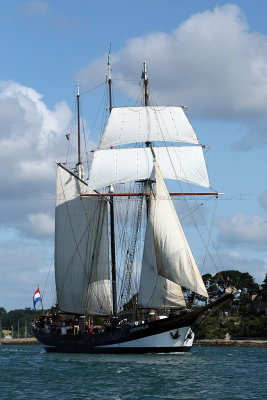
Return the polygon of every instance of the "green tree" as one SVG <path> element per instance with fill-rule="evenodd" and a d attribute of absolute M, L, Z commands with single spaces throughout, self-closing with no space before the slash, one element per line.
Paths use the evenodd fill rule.
<path fill-rule="evenodd" d="M 2 321 L 2 319 L 6 317 L 7 312 L 6 312 L 5 308 L 1 307 L 0 308 L 0 321 Z"/>
<path fill-rule="evenodd" d="M 233 301 L 233 305 L 239 307 L 239 312 L 243 314 L 248 313 L 249 311 L 251 296 L 259 292 L 259 285 L 255 283 L 254 279 L 248 272 L 244 273 L 236 270 L 229 270 L 225 271 L 221 271 L 212 276 L 209 274 L 202 276 L 209 294 L 210 298 L 215 298 L 221 296 L 225 291 L 228 286 L 234 287 L 238 290 L 241 290 L 240 297 L 236 300 Z M 231 303 L 229 307 L 224 307 L 224 311 L 230 312 L 232 305 Z"/>
<path fill-rule="evenodd" d="M 30 308 L 12 310 L 7 313 L 4 308 L 0 308 L 0 312 L 2 329 L 11 330 L 12 326 L 13 326 L 14 337 L 17 337 L 18 331 L 18 322 L 19 324 L 19 329 L 21 337 L 25 336 L 25 326 L 26 324 L 27 336 L 31 336 L 31 324 L 32 320 L 38 317 L 39 313 L 34 310 Z"/>
<path fill-rule="evenodd" d="M 267 273 L 265 277 L 265 278 L 262 284 L 261 285 L 261 297 L 263 302 L 267 302 Z"/>
<path fill-rule="evenodd" d="M 258 293 L 259 289 L 259 284 L 255 283 L 254 279 L 248 272 L 244 273 L 236 270 L 229 270 L 225 271 L 218 272 L 214 277 L 214 281 L 215 280 L 218 286 L 219 290 L 224 291 L 229 283 L 237 289 L 241 290 L 243 294 L 250 295 Z"/>
<path fill-rule="evenodd" d="M 215 298 L 220 296 L 223 292 L 224 291 L 220 290 L 217 284 L 217 280 L 216 276 L 212 276 L 211 274 L 206 274 L 202 276 L 202 277 L 207 290 L 210 298 Z"/>

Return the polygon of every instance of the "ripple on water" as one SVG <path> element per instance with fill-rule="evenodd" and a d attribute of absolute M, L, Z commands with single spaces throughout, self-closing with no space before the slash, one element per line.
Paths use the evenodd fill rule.
<path fill-rule="evenodd" d="M 38 346 L 0 346 L 0 355 L 1 375 L 0 373 L 1 400 L 10 399 L 49 399 L 66 400 L 70 399 L 103 400 L 155 400 L 160 399 L 171 400 L 176 399 L 185 400 L 189 399 L 206 400 L 264 399 L 267 393 L 266 374 L 267 349 L 261 348 L 194 348 L 191 353 L 177 354 L 117 355 L 56 354 L 47 354 Z"/>

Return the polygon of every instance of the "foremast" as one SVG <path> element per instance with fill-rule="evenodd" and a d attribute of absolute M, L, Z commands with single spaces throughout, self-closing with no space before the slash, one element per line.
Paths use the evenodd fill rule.
<path fill-rule="evenodd" d="M 57 165 L 56 198 L 55 227 L 55 276 L 58 307 L 62 313 L 78 315 L 112 315 L 110 279 L 110 260 L 108 248 L 109 244 L 108 235 L 108 221 L 107 200 L 104 196 L 100 199 L 89 198 L 85 200 L 80 195 L 93 192 L 88 189 L 88 184 L 84 179 L 84 170 L 81 153 L 80 128 L 80 91 L 79 82 L 77 82 L 78 158 L 74 172 L 70 170 L 65 166 L 59 163 Z"/>
<path fill-rule="evenodd" d="M 111 265 L 112 287 L 113 310 L 113 315 L 116 316 L 117 312 L 117 291 L 116 268 L 116 258 L 115 239 L 115 235 L 114 212 L 114 197 L 110 196 L 109 200 L 110 212 L 110 235 L 111 257 Z M 111 76 L 110 55 L 109 51 L 108 60 L 108 76 L 109 98 L 109 109 L 110 115 L 112 110 L 112 83 Z M 110 185 L 109 190 L 110 194 L 114 192 L 113 185 Z"/>

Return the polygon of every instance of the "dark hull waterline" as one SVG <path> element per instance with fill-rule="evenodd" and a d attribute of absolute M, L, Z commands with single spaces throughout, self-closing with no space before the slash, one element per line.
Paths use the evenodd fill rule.
<path fill-rule="evenodd" d="M 170 316 L 163 319 L 159 319 L 152 321 L 141 321 L 123 326 L 119 326 L 107 329 L 95 334 L 89 333 L 75 333 L 62 334 L 61 329 L 53 325 L 42 328 L 37 326 L 33 328 L 33 334 L 44 347 L 47 352 L 78 353 L 152 353 L 189 352 L 192 346 L 194 337 L 194 332 L 199 322 L 210 310 L 214 309 L 233 298 L 233 294 L 225 294 L 220 298 L 206 306 L 193 311 L 186 312 L 179 315 Z"/>

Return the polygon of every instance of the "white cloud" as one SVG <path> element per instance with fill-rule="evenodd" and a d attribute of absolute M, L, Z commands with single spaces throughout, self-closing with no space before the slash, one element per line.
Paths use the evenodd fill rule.
<path fill-rule="evenodd" d="M 0 272 L 2 278 L 0 281 L 0 305 L 8 310 L 18 308 L 33 307 L 32 300 L 32 296 L 37 287 L 39 283 L 41 291 L 45 290 L 44 305 L 47 309 L 55 300 L 54 289 L 53 262 L 50 242 L 40 242 L 36 240 L 30 240 L 20 237 L 17 232 L 11 229 L 4 230 L 5 236 L 0 233 L 0 253 L 1 257 Z M 45 287 L 45 285 L 48 278 L 48 283 Z"/>
<path fill-rule="evenodd" d="M 20 162 L 20 169 L 18 172 L 18 176 L 21 180 L 26 181 L 35 182 L 41 179 L 42 181 L 47 180 L 51 181 L 51 178 L 53 174 L 54 169 L 52 164 L 48 164 L 46 160 L 37 161 L 37 160 L 24 160 Z"/>
<path fill-rule="evenodd" d="M 55 105 L 54 109 L 50 110 L 42 100 L 42 96 L 33 89 L 21 85 L 15 82 L 9 82 L 0 82 L 0 177 L 1 181 L 0 194 L 0 215 L 2 224 L 18 229 L 26 230 L 28 234 L 35 231 L 29 228 L 29 216 L 44 213 L 51 215 L 52 202 L 44 201 L 45 196 L 49 193 L 55 193 L 55 160 L 64 160 L 67 148 L 65 133 L 70 130 L 71 112 L 66 103 L 62 102 Z M 48 234 L 47 227 L 43 231 L 44 235 Z"/>
<path fill-rule="evenodd" d="M 44 235 L 52 235 L 54 232 L 54 219 L 48 214 L 42 213 L 38 213 L 36 214 L 31 214 L 28 216 L 31 226 L 33 232 L 39 235 L 39 234 Z"/>
<path fill-rule="evenodd" d="M 53 258 L 54 249 L 52 237 L 54 230 L 54 222 L 53 218 L 55 199 L 55 161 L 65 160 L 68 143 L 64 135 L 71 130 L 72 113 L 66 103 L 62 102 L 56 104 L 53 109 L 49 109 L 43 100 L 41 95 L 31 88 L 9 80 L 9 82 L 0 82 L 0 222 L 0 274 L 3 278 L 0 283 L 0 305 L 9 308 L 32 307 L 32 294 L 36 288 L 38 282 L 43 290 Z M 44 298 L 46 307 L 50 306 L 54 300 L 51 292 L 51 297 Z"/>
<path fill-rule="evenodd" d="M 230 246 L 243 246 L 247 248 L 255 249 L 260 250 L 266 250 L 267 242 L 267 220 L 265 217 L 257 216 L 250 216 L 239 213 L 231 217 L 220 218 L 217 223 L 217 225 L 220 231 L 218 240 L 227 243 L 232 245 Z"/>
<path fill-rule="evenodd" d="M 260 285 L 263 281 L 267 272 L 267 259 L 263 257 L 257 257 L 254 252 L 244 254 L 244 250 L 242 247 L 242 251 L 234 250 L 231 247 L 231 250 L 227 251 L 224 248 L 221 252 L 216 251 L 216 252 L 211 251 L 211 255 L 210 253 L 205 260 L 204 268 L 200 268 L 202 274 L 211 273 L 209 274 L 214 275 L 220 271 L 237 270 L 243 273 L 248 272 L 255 280 Z M 201 267 L 201 264 L 198 265 Z"/>
<path fill-rule="evenodd" d="M 267 210 L 267 190 L 263 192 L 258 198 L 258 200 L 260 204 L 263 208 L 263 210 L 264 208 L 266 212 Z"/>
<path fill-rule="evenodd" d="M 265 259 L 245 256 L 241 253 L 236 251 L 229 251 L 231 252 L 219 254 L 224 266 L 223 270 L 237 270 L 244 273 L 247 272 L 254 277 L 256 282 L 260 285 L 263 281 L 267 272 L 267 260 Z"/>
<path fill-rule="evenodd" d="M 245 121 L 242 128 L 243 136 L 232 148 L 243 151 L 248 151 L 252 149 L 257 148 L 267 147 L 267 119 L 266 115 L 259 116 L 257 114 L 255 119 L 250 118 L 250 119 Z"/>
<path fill-rule="evenodd" d="M 9 153 L 15 149 L 26 150 L 33 146 L 35 150 L 47 149 L 47 145 L 53 146 L 59 135 L 66 130 L 69 125 L 70 119 L 70 111 L 65 102 L 61 102 L 55 105 L 55 109 L 52 111 L 48 109 L 42 100 L 42 96 L 33 89 L 21 85 L 12 81 L 7 82 L 0 82 L 0 99 L 2 111 L 1 112 L 2 122 L 0 126 L 0 136 L 2 144 Z M 22 158 L 25 154 L 21 153 Z"/>
<path fill-rule="evenodd" d="M 46 16 L 49 12 L 50 8 L 47 2 L 39 0 L 33 0 L 35 1 L 30 1 L 22 3 L 19 7 L 19 11 L 23 14 L 27 16 Z"/>
<path fill-rule="evenodd" d="M 1 159 L 13 163 L 12 171 L 16 172 L 13 176 L 18 176 L 21 168 L 26 168 L 27 162 L 40 162 L 44 161 L 49 164 L 61 150 L 62 143 L 61 142 L 65 137 L 64 133 L 69 129 L 71 118 L 71 111 L 65 102 L 61 102 L 55 105 L 54 110 L 49 110 L 42 100 L 42 96 L 33 89 L 21 85 L 15 82 L 0 82 L 0 121 L 0 145 Z"/>
<path fill-rule="evenodd" d="M 134 38 L 129 41 L 123 49 L 112 55 L 111 60 L 114 80 L 114 84 L 118 85 L 129 95 L 136 99 L 139 88 L 137 83 L 129 82 L 129 79 L 138 79 L 141 75 L 141 67 L 144 60 L 148 61 L 148 72 L 153 96 L 159 104 L 182 104 L 189 105 L 191 114 L 205 118 L 242 119 L 247 121 L 256 116 L 266 115 L 267 91 L 267 37 L 258 33 L 251 32 L 243 14 L 239 7 L 231 4 L 220 7 L 215 7 L 213 11 L 207 11 L 193 15 L 176 29 L 169 33 L 158 32 Z M 106 73 L 106 57 L 96 60 L 80 72 L 83 80 L 91 83 L 94 81 L 98 83 L 102 81 Z M 254 132 L 257 143 L 262 137 L 257 139 L 257 132 Z M 125 81 L 115 81 L 116 77 Z M 262 134 L 266 136 L 266 128 Z"/>

